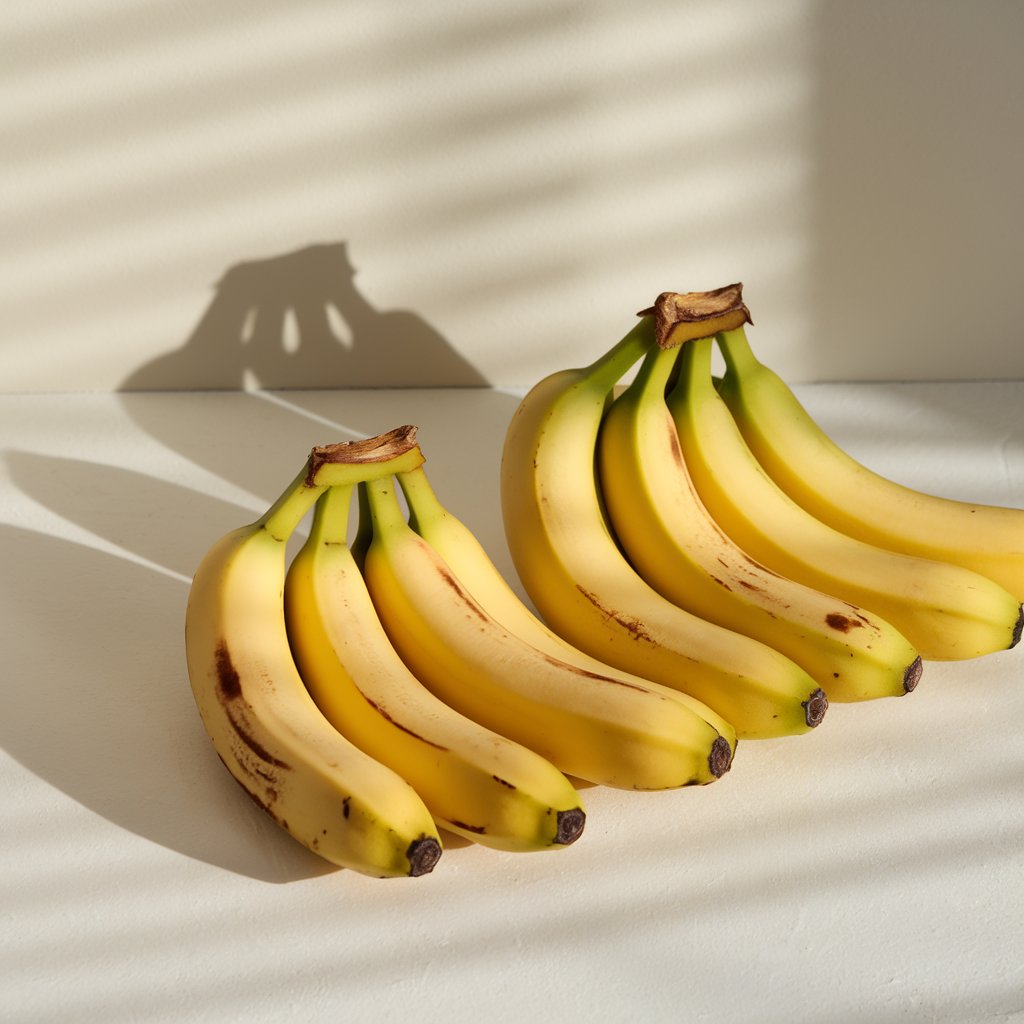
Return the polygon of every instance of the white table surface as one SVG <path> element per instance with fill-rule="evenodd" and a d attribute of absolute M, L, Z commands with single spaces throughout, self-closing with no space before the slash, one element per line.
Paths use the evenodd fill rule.
<path fill-rule="evenodd" d="M 505 572 L 511 572 L 498 513 L 498 457 L 515 395 L 486 391 L 0 395 L 0 543 L 4 671 L 0 745 L 0 1019 L 19 1023 L 62 1021 L 560 1021 L 773 1022 L 1004 1021 L 1024 1019 L 1024 649 L 959 664 L 928 663 L 919 689 L 902 699 L 831 708 L 822 728 L 805 737 L 741 744 L 732 772 L 712 786 L 653 795 L 586 789 L 587 829 L 579 843 L 556 854 L 512 855 L 453 843 L 431 876 L 382 882 L 332 868 L 292 841 L 244 797 L 214 756 L 191 699 L 183 659 L 183 613 L 191 572 L 217 535 L 258 515 L 294 476 L 310 446 L 416 422 L 432 480 L 445 503 L 474 529 Z M 1024 381 L 1003 383 L 808 385 L 798 393 L 839 441 L 884 473 L 952 496 L 1024 506 Z"/>

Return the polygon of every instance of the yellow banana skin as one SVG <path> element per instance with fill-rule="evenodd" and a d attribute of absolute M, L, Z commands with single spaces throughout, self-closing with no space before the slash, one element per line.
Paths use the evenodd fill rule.
<path fill-rule="evenodd" d="M 563 774 L 539 755 L 463 717 L 424 688 L 397 654 L 380 623 L 363 578 L 345 541 L 352 488 L 334 487 L 318 499 L 310 535 L 290 565 L 285 584 L 285 613 L 292 649 L 303 680 L 325 717 L 348 739 L 411 783 L 436 819 L 449 830 L 491 848 L 519 852 L 568 845 L 580 835 L 585 817 L 578 794 Z"/>
<path fill-rule="evenodd" d="M 502 513 L 510 554 L 525 590 L 547 624 L 570 643 L 603 662 L 692 695 L 731 723 L 739 738 L 763 738 L 803 733 L 819 723 L 828 703 L 823 691 L 800 667 L 766 645 L 703 620 L 674 605 L 643 581 L 626 561 L 606 525 L 595 477 L 596 442 L 605 404 L 617 381 L 655 344 L 653 318 L 645 315 L 623 340 L 589 367 L 559 371 L 540 382 L 522 400 L 510 423 L 505 440 L 501 470 Z"/>
<path fill-rule="evenodd" d="M 318 466 L 311 460 L 274 506 L 257 522 L 231 532 L 214 544 L 199 564 L 189 593 L 185 626 L 188 673 L 199 713 L 219 757 L 250 797 L 293 837 L 330 862 L 376 878 L 418 875 L 431 871 L 441 854 L 440 838 L 427 807 L 407 782 L 344 739 L 325 719 L 309 695 L 292 659 L 285 627 L 282 594 L 285 578 L 287 538 L 328 482 L 371 471 L 372 467 L 329 463 Z M 399 456 L 396 464 L 411 467 L 417 455 Z"/>
<path fill-rule="evenodd" d="M 710 371 L 712 339 L 701 339 L 681 347 L 679 379 L 667 396 L 685 459 L 701 499 L 720 526 L 746 551 L 776 572 L 870 610 L 896 627 L 925 659 L 952 660 L 972 658 L 1011 647 L 1020 637 L 1021 607 L 1016 598 L 993 581 L 961 566 L 885 550 L 837 531 L 805 511 L 777 487 L 748 448 L 727 406 L 714 388 Z M 850 628 L 860 628 L 854 618 Z"/>
<path fill-rule="evenodd" d="M 729 747 L 728 760 L 724 760 L 721 745 L 715 745 L 709 755 L 711 774 L 717 778 L 728 769 L 736 744 L 735 728 L 712 709 L 680 691 L 640 677 L 604 663 L 570 644 L 546 625 L 520 598 L 494 563 L 473 532 L 439 501 L 423 468 L 419 468 L 397 476 L 410 510 L 410 525 L 434 549 L 476 601 L 504 627 L 526 642 L 553 657 L 600 676 L 608 675 L 641 688 L 649 689 L 685 707 L 688 711 L 712 725 Z"/>
<path fill-rule="evenodd" d="M 726 535 L 701 502 L 682 456 L 676 428 L 663 396 L 679 353 L 677 347 L 651 349 L 633 381 L 605 412 L 598 444 L 600 485 L 613 529 L 629 559 L 641 576 L 665 597 L 695 614 L 773 646 L 806 670 L 837 701 L 856 701 L 902 695 L 917 686 L 922 661 L 907 640 L 885 621 L 853 605 L 776 574 L 751 557 Z M 861 624 L 859 628 L 842 628 L 851 620 Z"/>
<path fill-rule="evenodd" d="M 444 701 L 470 717 L 530 747 L 576 778 L 621 789 L 659 790 L 710 782 L 729 764 L 729 747 L 712 726 L 677 703 L 643 688 L 578 669 L 527 644 L 489 615 L 429 544 L 406 523 L 395 494 L 386 481 L 367 484 L 375 532 L 363 565 L 367 584 L 388 635 L 413 672 Z"/>
<path fill-rule="evenodd" d="M 1024 601 L 1024 509 L 968 503 L 918 491 L 883 477 L 856 461 L 825 434 L 779 375 L 756 359 L 743 329 L 718 336 L 727 369 L 718 388 L 752 452 L 778 486 L 810 513 L 840 531 L 880 547 L 961 565 L 996 581 L 1020 601 Z"/>

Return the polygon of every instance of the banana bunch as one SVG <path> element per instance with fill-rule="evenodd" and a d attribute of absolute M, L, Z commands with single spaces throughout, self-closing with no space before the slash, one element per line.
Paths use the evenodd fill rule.
<path fill-rule="evenodd" d="M 200 716 L 220 759 L 245 792 L 293 837 L 330 862 L 381 878 L 430 873 L 441 854 L 441 840 L 429 810 L 409 782 L 343 737 L 319 711 L 293 661 L 283 610 L 287 541 L 311 506 L 332 485 L 348 486 L 370 474 L 416 465 L 421 457 L 405 430 L 372 439 L 314 448 L 299 475 L 266 513 L 255 522 L 228 533 L 209 549 L 194 575 L 186 610 L 185 636 L 188 673 Z"/>
<path fill-rule="evenodd" d="M 573 778 L 625 789 L 662 790 L 712 782 L 729 770 L 736 742 L 733 725 L 689 696 L 616 670 L 572 648 L 538 621 L 509 587 L 470 531 L 442 507 L 426 476 L 414 427 L 406 427 L 367 440 L 315 448 L 289 488 L 260 519 L 214 544 L 194 575 L 186 616 L 186 652 L 193 694 L 216 751 L 235 780 L 278 824 L 310 849 L 335 864 L 380 877 L 423 874 L 432 870 L 443 850 L 439 827 L 486 847 L 515 852 L 564 848 L 581 836 L 586 816 Z M 288 564 L 287 542 L 310 509 L 313 521 L 307 538 Z M 348 543 L 349 511 L 358 493 L 360 515 L 355 541 Z"/>
<path fill-rule="evenodd" d="M 1011 647 L 1020 640 L 1024 611 L 1024 511 L 964 504 L 921 495 L 869 473 L 827 440 L 779 378 L 753 358 L 744 332 L 750 317 L 739 284 L 705 293 L 663 293 L 622 340 L 587 367 L 557 371 L 536 385 L 521 402 L 507 430 L 501 469 L 502 510 L 509 550 L 523 586 L 550 629 L 565 641 L 610 665 L 694 697 L 734 726 L 739 737 L 760 738 L 803 733 L 819 724 L 830 700 L 856 701 L 909 694 L 919 682 L 923 659 L 970 658 Z M 720 382 L 711 373 L 711 351 L 716 338 L 728 367 Z"/>
<path fill-rule="evenodd" d="M 493 849 L 517 852 L 566 848 L 581 836 L 586 817 L 576 780 L 630 790 L 668 790 L 711 783 L 730 770 L 738 739 L 798 735 L 819 726 L 831 701 L 861 701 L 914 691 L 925 659 L 968 659 L 1015 646 L 1024 627 L 1024 510 L 975 505 L 920 494 L 861 467 L 824 435 L 780 378 L 755 359 L 744 332 L 750 316 L 735 285 L 705 293 L 663 293 L 622 340 L 588 366 L 555 372 L 527 393 L 509 424 L 501 464 L 501 505 L 510 553 L 533 609 L 508 584 L 471 531 L 442 504 L 427 477 L 415 427 L 402 427 L 370 439 L 313 448 L 298 475 L 262 517 L 218 540 L 201 561 L 189 592 L 185 628 L 188 673 L 199 713 L 219 758 L 246 793 L 295 839 L 334 864 L 377 877 L 418 876 L 434 870 L 446 831 Z M 311 512 L 310 532 L 289 563 L 288 541 Z M 712 346 L 719 344 L 727 367 L 721 380 L 712 376 Z M 349 542 L 351 506 L 359 521 Z"/>

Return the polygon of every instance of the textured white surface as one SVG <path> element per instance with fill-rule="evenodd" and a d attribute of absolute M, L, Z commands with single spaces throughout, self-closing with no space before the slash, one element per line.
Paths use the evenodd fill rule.
<path fill-rule="evenodd" d="M 508 570 L 498 511 L 497 458 L 514 395 L 478 390 L 231 394 L 11 396 L 0 397 L 0 552 L 5 670 L 0 728 L 0 1016 L 10 1021 L 398 1021 L 522 1020 L 800 1022 L 1023 1020 L 1024 692 L 1020 649 L 968 664 L 928 664 L 920 687 L 906 699 L 832 708 L 821 729 L 804 738 L 742 744 L 732 772 L 713 786 L 657 795 L 587 789 L 588 828 L 577 845 L 554 854 L 508 855 L 453 843 L 429 877 L 383 882 L 332 869 L 292 841 L 247 801 L 216 760 L 195 712 L 184 669 L 182 620 L 190 573 L 212 539 L 261 511 L 293 475 L 310 445 L 417 422 L 436 489 Z M 799 394 L 842 444 L 906 482 L 960 496 L 1024 506 L 1024 383 L 806 386 Z"/>

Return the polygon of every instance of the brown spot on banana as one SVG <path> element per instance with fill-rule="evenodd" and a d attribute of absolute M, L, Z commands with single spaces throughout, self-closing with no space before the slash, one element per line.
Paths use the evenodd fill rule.
<path fill-rule="evenodd" d="M 836 630 L 847 634 L 852 628 L 864 628 L 864 623 L 841 613 L 828 613 L 825 617 L 825 621 L 829 627 Z"/>
<path fill-rule="evenodd" d="M 221 641 L 218 645 L 215 652 L 215 662 L 219 693 L 225 700 L 235 700 L 241 696 L 241 684 L 239 675 L 233 664 L 225 642 Z"/>
<path fill-rule="evenodd" d="M 486 834 L 487 830 L 485 826 L 474 826 L 456 819 L 449 819 L 450 824 L 461 830 L 477 834 Z"/>
<path fill-rule="evenodd" d="M 544 652 L 539 652 L 542 658 L 549 663 L 579 676 L 601 682 L 609 683 L 643 692 L 648 692 L 646 687 L 618 678 L 593 671 L 561 660 Z"/>
<path fill-rule="evenodd" d="M 472 612 L 485 623 L 490 621 L 486 612 L 465 589 L 457 578 L 445 567 L 439 567 L 438 572 L 444 582 L 456 593 L 467 609 Z"/>
<path fill-rule="evenodd" d="M 271 766 L 291 771 L 291 765 L 273 755 L 252 735 L 244 719 L 244 715 L 237 714 L 234 705 L 224 703 L 226 716 L 233 730 L 245 746 L 262 761 Z"/>
<path fill-rule="evenodd" d="M 386 720 L 400 730 L 420 741 L 441 751 L 445 751 L 449 749 L 423 736 L 395 719 L 388 711 L 364 694 L 364 698 L 371 707 Z"/>
<path fill-rule="evenodd" d="M 654 639 L 644 627 L 642 622 L 639 618 L 609 609 L 603 604 L 598 596 L 577 583 L 577 589 L 602 615 L 606 620 L 613 621 L 628 631 L 634 639 L 645 641 L 649 643 L 655 643 Z"/>

